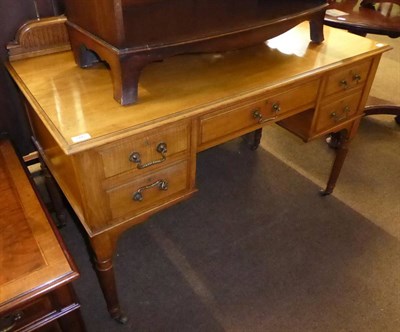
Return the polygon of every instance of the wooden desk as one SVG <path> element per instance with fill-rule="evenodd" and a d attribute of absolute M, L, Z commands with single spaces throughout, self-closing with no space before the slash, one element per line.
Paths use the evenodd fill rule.
<path fill-rule="evenodd" d="M 42 328 L 48 331 L 84 331 L 84 327 L 79 310 L 80 306 L 76 299 L 70 283 L 79 276 L 57 232 L 50 224 L 46 213 L 39 201 L 10 143 L 4 140 L 0 140 L 0 191 L 1 195 L 0 208 L 0 242 L 1 246 L 0 257 L 0 331 L 30 331 Z"/>
<path fill-rule="evenodd" d="M 196 190 L 196 153 L 261 128 L 266 125 L 277 122 L 306 141 L 334 132 L 343 132 L 342 139 L 325 193 L 332 191 L 346 155 L 348 143 L 356 133 L 381 55 L 391 47 L 345 32 L 327 27 L 324 32 L 326 41 L 318 46 L 308 42 L 308 24 L 302 24 L 288 32 L 259 46 L 223 54 L 189 55 L 175 57 L 145 67 L 139 87 L 142 98 L 137 104 L 124 107 L 113 100 L 112 84 L 109 71 L 103 66 L 82 70 L 75 65 L 72 54 L 67 52 L 8 63 L 8 69 L 27 100 L 28 115 L 39 151 L 78 216 L 90 239 L 99 278 L 111 316 L 124 322 L 117 297 L 112 260 L 118 237 L 126 229 L 145 220 L 151 215 L 193 195 Z"/>

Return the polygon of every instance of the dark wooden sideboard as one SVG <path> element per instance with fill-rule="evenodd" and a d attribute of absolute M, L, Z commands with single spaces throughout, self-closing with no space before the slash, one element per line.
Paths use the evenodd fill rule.
<path fill-rule="evenodd" d="M 123 105 L 134 103 L 138 97 L 138 82 L 141 71 L 147 64 L 164 59 L 170 56 L 179 54 L 224 51 L 241 48 L 257 44 L 283 33 L 303 21 L 310 20 L 310 36 L 304 37 L 318 43 L 323 41 L 323 18 L 327 4 L 326 0 L 284 0 L 278 1 L 256 0 L 87 0 L 65 0 L 69 34 L 76 62 L 82 67 L 89 67 L 101 59 L 108 63 L 113 81 L 114 98 Z"/>
<path fill-rule="evenodd" d="M 53 228 L 49 216 L 39 200 L 10 142 L 6 140 L 0 140 L 0 191 L 1 195 L 0 206 L 0 241 L 1 245 L 0 258 L 0 331 L 30 331 L 34 330 L 84 332 L 85 328 L 80 313 L 80 306 L 71 285 L 72 281 L 77 279 L 79 275 L 56 229 Z"/>
<path fill-rule="evenodd" d="M 231 52 L 194 55 L 182 55 L 151 64 L 144 69 L 139 85 L 140 102 L 129 106 L 122 106 L 113 99 L 111 79 L 107 67 L 100 63 L 88 70 L 83 70 L 76 66 L 71 51 L 10 62 L 7 67 L 26 100 L 27 111 L 38 151 L 66 196 L 87 233 L 93 252 L 96 269 L 109 311 L 112 317 L 120 321 L 126 321 L 119 304 L 113 265 L 113 257 L 119 236 L 127 229 L 146 220 L 153 214 L 192 196 L 196 191 L 196 156 L 199 152 L 277 122 L 307 142 L 335 131 L 341 133 L 341 140 L 324 195 L 332 192 L 346 156 L 351 139 L 356 135 L 359 123 L 364 114 L 364 108 L 382 53 L 389 50 L 389 46 L 336 29 L 324 27 L 325 43 L 309 43 L 309 24 L 303 23 L 283 34 L 256 46 Z"/>

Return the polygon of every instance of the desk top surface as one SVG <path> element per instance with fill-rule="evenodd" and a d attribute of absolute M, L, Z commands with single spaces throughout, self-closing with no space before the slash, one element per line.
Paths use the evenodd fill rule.
<path fill-rule="evenodd" d="M 70 280 L 75 279 L 78 275 L 72 268 L 66 254 L 58 241 L 22 167 L 9 142 L 4 140 L 0 140 L 0 192 L 1 196 L 0 205 L 0 313 L 16 304 L 36 296 Z"/>
<path fill-rule="evenodd" d="M 176 56 L 147 66 L 143 71 L 139 83 L 139 102 L 133 105 L 123 107 L 113 99 L 112 81 L 109 70 L 102 64 L 86 69 L 80 69 L 75 63 L 71 52 L 65 52 L 12 62 L 7 65 L 10 72 L 35 111 L 66 154 L 77 152 L 119 139 L 163 124 L 200 114 L 233 103 L 237 100 L 257 94 L 312 75 L 330 70 L 363 58 L 389 50 L 389 46 L 330 27 L 324 27 L 325 41 L 320 44 L 314 44 L 309 41 L 309 24 L 305 22 L 291 30 L 261 45 L 227 53 Z"/>

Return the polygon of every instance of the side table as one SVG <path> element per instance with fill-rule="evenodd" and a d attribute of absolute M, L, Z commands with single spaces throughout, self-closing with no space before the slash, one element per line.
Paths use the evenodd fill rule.
<path fill-rule="evenodd" d="M 70 282 L 80 277 L 57 231 L 52 225 L 50 218 L 38 197 L 32 184 L 22 166 L 9 141 L 0 139 L 0 248 L 0 331 L 31 331 L 35 330 L 50 331 L 72 331 L 76 332 L 85 330 L 84 324 L 80 314 L 80 307 Z"/>

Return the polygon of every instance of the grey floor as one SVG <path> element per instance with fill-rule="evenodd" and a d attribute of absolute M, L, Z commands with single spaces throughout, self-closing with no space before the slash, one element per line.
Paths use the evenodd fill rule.
<path fill-rule="evenodd" d="M 74 285 L 82 303 L 82 309 L 89 331 L 330 331 L 399 331 L 400 305 L 400 244 L 398 240 L 333 196 L 321 198 L 318 194 L 319 187 L 262 149 L 256 152 L 249 151 L 239 139 L 200 154 L 198 162 L 198 194 L 192 199 L 171 208 L 124 234 L 119 242 L 115 264 L 121 303 L 130 320 L 126 326 L 118 325 L 108 318 L 98 284 L 80 235 L 71 223 L 60 231 L 83 274 Z"/>

